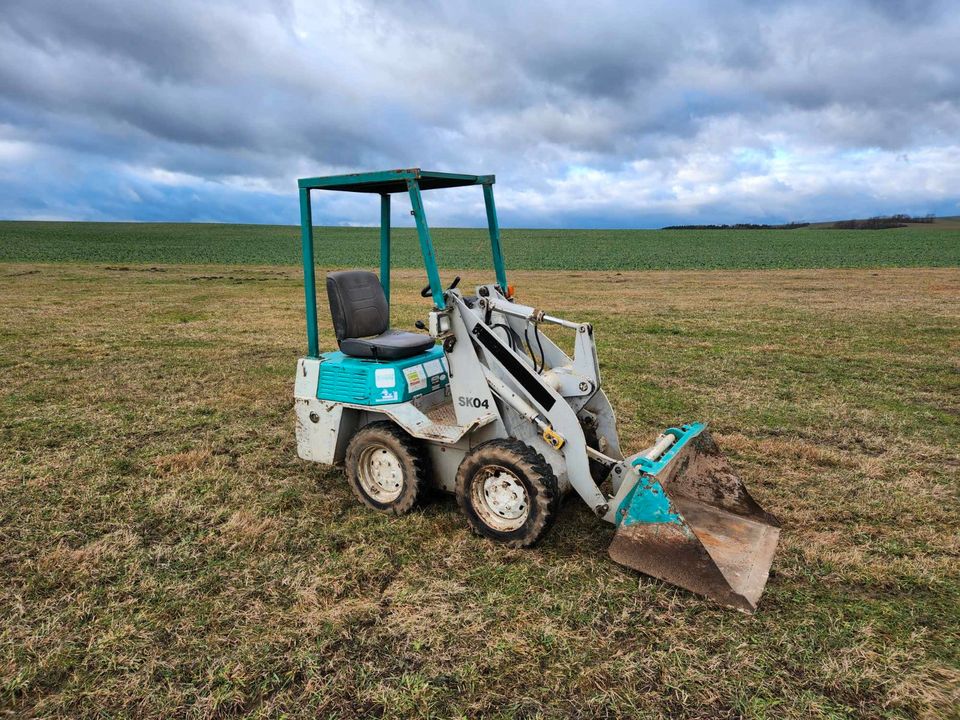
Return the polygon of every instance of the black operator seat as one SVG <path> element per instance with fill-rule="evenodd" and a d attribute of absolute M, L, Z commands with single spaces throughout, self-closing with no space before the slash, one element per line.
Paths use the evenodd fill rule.
<path fill-rule="evenodd" d="M 326 281 L 329 303 L 335 332 L 340 350 L 348 356 L 381 360 L 393 360 L 411 357 L 425 352 L 435 345 L 435 339 L 428 335 L 389 329 L 389 313 L 387 301 L 377 275 L 369 271 L 352 270 L 327 273 Z"/>

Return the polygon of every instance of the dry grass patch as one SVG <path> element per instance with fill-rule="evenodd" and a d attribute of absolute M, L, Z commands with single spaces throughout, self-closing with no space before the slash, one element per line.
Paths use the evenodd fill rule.
<path fill-rule="evenodd" d="M 421 512 L 400 518 L 374 514 L 356 503 L 339 470 L 301 463 L 294 452 L 291 391 L 294 363 L 304 344 L 300 274 L 290 268 L 162 267 L 149 271 L 63 266 L 7 266 L 0 296 L 0 489 L 0 711 L 15 717 L 788 717 L 939 718 L 957 714 L 960 586 L 960 374 L 960 272 L 954 269 L 730 272 L 511 273 L 524 301 L 596 325 L 604 379 L 619 416 L 624 447 L 638 448 L 665 425 L 707 419 L 756 497 L 784 522 L 783 537 L 759 614 L 749 618 L 618 567 L 605 557 L 612 531 L 573 499 L 564 505 L 557 529 L 533 552 L 502 549 L 469 534 L 451 499 L 439 498 Z M 393 324 L 408 327 L 425 314 L 422 273 L 403 269 L 394 276 Z M 321 339 L 326 350 L 333 345 L 327 309 L 320 298 Z M 487 275 L 461 270 L 466 288 Z"/>
<path fill-rule="evenodd" d="M 154 461 L 154 465 L 159 475 L 177 474 L 197 469 L 203 466 L 211 457 L 211 452 L 206 449 L 194 449 L 186 451 L 157 457 Z"/>

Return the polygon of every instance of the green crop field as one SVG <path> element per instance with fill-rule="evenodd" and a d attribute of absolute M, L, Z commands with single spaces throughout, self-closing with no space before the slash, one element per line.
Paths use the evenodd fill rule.
<path fill-rule="evenodd" d="M 453 500 L 439 496 L 421 511 L 398 517 L 368 511 L 353 498 L 341 470 L 297 459 L 291 396 L 295 363 L 305 344 L 300 272 L 294 267 L 235 265 L 178 266 L 166 263 L 205 253 L 214 260 L 294 262 L 294 230 L 184 226 L 102 226 L 6 225 L 4 255 L 85 260 L 84 264 L 0 262 L 0 716 L 29 718 L 370 718 L 957 718 L 960 689 L 960 268 L 692 271 L 512 271 L 522 301 L 595 325 L 605 386 L 617 411 L 624 448 L 641 449 L 662 428 L 687 420 L 706 420 L 758 501 L 784 523 L 781 540 L 758 614 L 744 615 L 615 565 L 605 554 L 613 532 L 572 496 L 545 542 L 531 551 L 508 550 L 470 534 Z M 956 258 L 956 238 L 899 248 L 891 239 L 922 236 L 883 234 L 777 234 L 768 241 L 843 238 L 779 258 L 717 251 L 739 236 L 710 236 L 710 263 L 865 261 L 852 250 L 859 243 L 930 264 Z M 510 257 L 548 264 L 674 262 L 667 247 L 654 256 L 615 239 L 647 235 L 606 233 L 602 252 L 571 241 L 581 233 L 508 233 Z M 420 269 L 394 275 L 393 323 L 408 328 L 426 313 Z M 483 243 L 477 233 L 440 233 L 478 263 Z M 322 348 L 333 347 L 328 309 L 320 299 Z M 345 243 L 338 261 L 360 262 L 360 243 Z M 464 287 L 490 275 L 466 268 Z M 649 237 L 696 241 L 696 236 L 652 233 Z"/>
<path fill-rule="evenodd" d="M 960 229 L 951 225 L 918 226 L 878 231 L 842 231 L 816 228 L 793 230 L 676 230 L 540 230 L 504 229 L 503 240 L 508 265 L 513 268 L 596 270 L 879 267 L 960 266 Z M 228 264 L 287 265 L 300 263 L 299 228 L 287 226 L 183 224 L 0 222 L 0 261 L 181 264 L 222 263 Z M 318 264 L 330 267 L 356 267 L 376 265 L 378 254 L 378 231 L 372 228 L 326 227 L 316 229 L 316 255 Z M 439 228 L 432 231 L 440 265 L 473 268 L 489 267 L 489 243 L 484 230 Z M 396 267 L 421 267 L 415 232 L 408 227 L 395 229 L 393 260 Z"/>

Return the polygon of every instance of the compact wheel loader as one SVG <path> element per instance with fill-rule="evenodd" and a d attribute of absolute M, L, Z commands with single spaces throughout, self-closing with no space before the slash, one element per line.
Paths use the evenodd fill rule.
<path fill-rule="evenodd" d="M 681 424 L 663 431 L 650 447 L 626 456 L 620 446 L 614 412 L 604 392 L 592 324 L 566 320 L 520 302 L 507 279 L 493 194 L 494 176 L 402 170 L 299 179 L 308 354 L 298 361 L 295 385 L 296 436 L 299 457 L 313 462 L 344 465 L 348 481 L 360 501 L 374 510 L 403 514 L 417 507 L 435 487 L 454 494 L 470 527 L 481 536 L 518 548 L 532 547 L 552 528 L 563 496 L 573 490 L 599 518 L 617 527 L 609 553 L 620 564 L 748 612 L 754 611 L 766 583 L 779 534 L 779 522 L 755 502 L 702 423 Z M 339 351 L 321 353 L 318 340 L 311 192 L 318 189 L 380 195 L 380 276 L 364 270 L 329 272 L 325 282 Z M 446 287 L 441 283 L 421 192 L 470 185 L 483 187 L 495 279 L 468 294 L 458 287 L 459 276 Z M 428 323 L 417 322 L 421 334 L 389 327 L 391 224 L 391 197 L 395 192 L 409 195 L 428 282 L 420 294 L 431 302 Z M 573 357 L 569 356 L 540 329 L 548 324 L 573 334 Z"/>

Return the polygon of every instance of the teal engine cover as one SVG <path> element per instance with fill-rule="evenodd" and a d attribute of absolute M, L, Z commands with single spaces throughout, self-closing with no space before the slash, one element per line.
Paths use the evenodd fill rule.
<path fill-rule="evenodd" d="M 339 351 L 321 354 L 317 399 L 365 405 L 381 405 L 407 402 L 414 397 L 445 387 L 449 383 L 447 362 L 441 347 L 435 346 L 430 351 L 411 357 L 392 361 L 382 361 L 350 357 Z"/>

